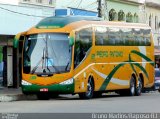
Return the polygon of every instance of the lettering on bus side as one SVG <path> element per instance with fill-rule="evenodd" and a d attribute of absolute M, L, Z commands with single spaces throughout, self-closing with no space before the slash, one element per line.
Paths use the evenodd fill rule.
<path fill-rule="evenodd" d="M 100 58 L 114 57 L 117 57 L 115 58 L 119 57 L 123 57 L 123 52 L 121 51 L 97 51 L 96 53 L 91 55 L 91 59 Z"/>
<path fill-rule="evenodd" d="M 97 51 L 96 55 L 101 58 L 106 57 L 108 57 L 108 51 Z"/>
<path fill-rule="evenodd" d="M 110 57 L 123 57 L 123 52 L 121 51 L 110 51 Z"/>

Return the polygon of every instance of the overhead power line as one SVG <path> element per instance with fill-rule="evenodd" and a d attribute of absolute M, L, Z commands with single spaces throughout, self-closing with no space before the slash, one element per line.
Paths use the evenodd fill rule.
<path fill-rule="evenodd" d="M 79 5 L 78 3 L 77 10 L 79 8 L 83 0 L 80 0 Z"/>
<path fill-rule="evenodd" d="M 45 18 L 47 16 L 40 16 L 27 14 L 18 12 L 11 10 L 1 7 L 0 8 L 0 9 L 13 13 L 26 16 L 35 17 Z"/>
<path fill-rule="evenodd" d="M 71 4 L 75 4 L 76 0 L 71 0 L 71 2 L 70 2 L 65 6 L 63 7 L 67 7 L 73 5 Z"/>
<path fill-rule="evenodd" d="M 86 10 L 86 12 L 89 11 L 95 10 L 97 8 L 89 8 L 95 4 L 97 4 L 97 2 L 92 2 L 92 3 L 87 5 L 82 8 L 82 10 Z M 77 14 L 79 14 L 85 11 L 78 11 Z M 86 13 L 85 12 L 85 14 L 86 14 Z"/>
<path fill-rule="evenodd" d="M 95 2 L 90 3 L 92 4 L 88 4 L 82 8 L 86 10 L 88 10 L 91 6 L 92 8 L 95 3 L 97 7 L 97 1 Z M 95 7 L 95 6 L 94 5 L 94 7 Z M 93 10 L 94 10 L 94 9 L 93 8 Z"/>

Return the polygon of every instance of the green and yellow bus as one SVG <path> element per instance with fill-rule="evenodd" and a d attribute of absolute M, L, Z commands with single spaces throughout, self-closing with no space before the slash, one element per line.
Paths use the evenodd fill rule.
<path fill-rule="evenodd" d="M 37 94 L 38 99 L 48 99 L 50 95 L 65 94 L 79 94 L 79 97 L 85 99 L 89 99 L 95 96 L 99 96 L 103 92 L 114 91 L 122 95 L 139 96 L 142 90 L 143 89 L 152 87 L 154 83 L 154 49 L 153 38 L 150 27 L 144 24 L 134 23 L 115 22 L 103 21 L 98 18 L 92 17 L 68 16 L 63 17 L 49 17 L 42 20 L 37 25 L 25 32 L 17 34 L 13 43 L 17 44 L 19 39 L 23 36 L 22 66 L 21 75 L 22 73 L 22 90 L 24 94 Z"/>

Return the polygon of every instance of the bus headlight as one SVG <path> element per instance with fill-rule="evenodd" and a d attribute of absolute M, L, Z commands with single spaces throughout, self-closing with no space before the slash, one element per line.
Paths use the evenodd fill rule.
<path fill-rule="evenodd" d="M 62 85 L 74 84 L 73 83 L 73 78 L 71 78 L 67 80 L 60 83 Z"/>
<path fill-rule="evenodd" d="M 24 80 L 22 80 L 21 84 L 24 85 L 32 85 L 32 84 Z"/>

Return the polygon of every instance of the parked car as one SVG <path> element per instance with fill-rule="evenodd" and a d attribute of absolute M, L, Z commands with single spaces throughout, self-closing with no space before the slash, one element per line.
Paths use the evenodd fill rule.
<path fill-rule="evenodd" d="M 155 69 L 155 80 L 154 89 L 159 91 L 160 93 L 160 70 L 159 69 Z"/>

